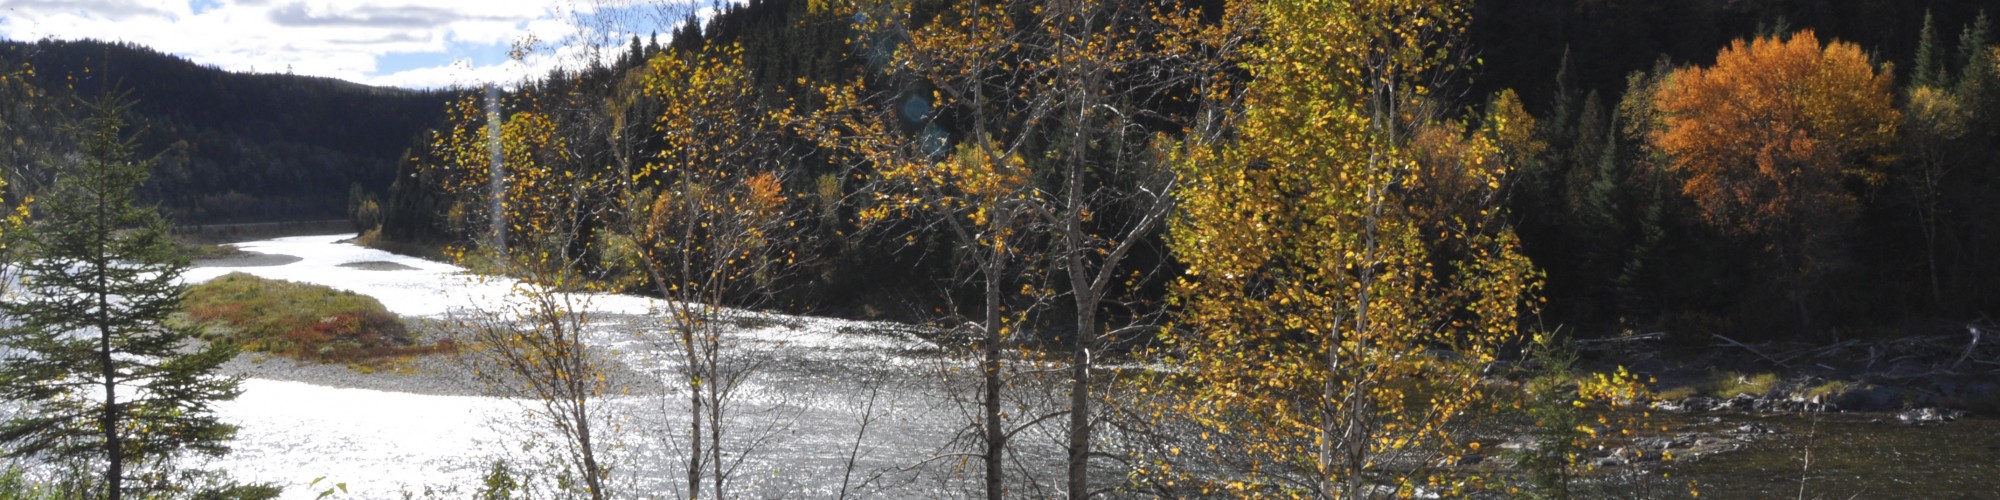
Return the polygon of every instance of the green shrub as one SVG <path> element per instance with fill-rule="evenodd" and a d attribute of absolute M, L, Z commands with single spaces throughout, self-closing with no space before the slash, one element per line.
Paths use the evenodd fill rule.
<path fill-rule="evenodd" d="M 262 278 L 243 273 L 231 273 L 191 288 L 184 299 L 184 308 L 192 321 L 209 327 L 209 340 L 231 342 L 245 350 L 323 362 L 358 362 L 381 358 L 453 350 L 450 341 L 420 346 L 403 321 L 371 297 L 324 286 Z"/>

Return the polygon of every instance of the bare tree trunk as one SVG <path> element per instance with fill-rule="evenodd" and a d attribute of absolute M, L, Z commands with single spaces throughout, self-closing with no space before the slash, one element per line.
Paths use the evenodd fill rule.
<path fill-rule="evenodd" d="M 1091 366 L 1090 338 L 1094 335 L 1093 330 L 1095 301 L 1085 304 L 1079 298 L 1078 329 L 1073 347 L 1070 396 L 1070 430 L 1068 444 L 1068 486 L 1071 499 L 1088 498 L 1088 461 L 1091 450 L 1091 420 L 1090 416 Z"/>
<path fill-rule="evenodd" d="M 578 397 L 573 402 L 575 410 L 573 417 L 577 423 L 577 429 L 576 438 L 580 446 L 582 463 L 584 468 L 586 485 L 589 489 L 592 500 L 606 500 L 605 487 L 603 483 L 604 477 L 594 452 L 594 445 L 590 428 L 588 407 L 590 400 L 586 397 Z"/>
<path fill-rule="evenodd" d="M 1338 423 L 1343 419 L 1336 404 L 1340 396 L 1336 376 L 1340 368 L 1338 347 L 1341 337 L 1340 318 L 1336 318 L 1331 327 L 1332 331 L 1323 348 L 1326 374 L 1321 387 L 1322 422 L 1319 431 L 1319 448 L 1316 464 L 1319 469 L 1316 483 L 1323 498 L 1331 498 L 1338 487 L 1334 481 L 1334 472 L 1338 466 L 1336 459 L 1341 439 Z"/>
<path fill-rule="evenodd" d="M 719 355 L 719 346 L 710 344 L 707 354 L 709 358 L 706 370 L 711 374 L 711 383 L 707 384 L 708 396 L 709 430 L 710 436 L 709 447 L 711 471 L 711 480 L 715 499 L 720 500 L 724 498 L 725 482 L 722 445 L 723 439 L 722 405 L 723 401 Z"/>
<path fill-rule="evenodd" d="M 1003 459 L 1007 438 L 1002 425 L 1000 392 L 1001 388 L 1002 350 L 1002 333 L 1000 276 L 1002 259 L 1000 248 L 989 248 L 990 255 L 985 267 L 985 324 L 982 371 L 984 385 L 982 406 L 984 411 L 984 420 L 986 448 L 984 452 L 986 497 L 990 500 L 1001 500 L 1005 497 Z"/>
<path fill-rule="evenodd" d="M 697 367 L 697 361 L 693 354 L 694 348 L 693 327 L 684 324 L 680 327 L 682 331 L 682 341 L 687 350 L 686 371 L 683 375 L 687 377 L 690 401 L 690 450 L 687 467 L 687 475 L 689 495 L 690 500 L 699 499 L 702 485 L 702 468 L 703 452 L 702 421 L 704 416 L 701 391 L 704 380 Z M 680 314 L 686 314 L 684 309 Z"/>
<path fill-rule="evenodd" d="M 1088 112 L 1091 105 L 1090 98 L 1096 83 L 1079 70 L 1074 87 L 1075 113 L 1066 186 L 1066 200 L 1062 223 L 1064 231 L 1066 265 L 1076 309 L 1075 331 L 1072 345 L 1068 456 L 1068 492 L 1071 499 L 1080 500 L 1089 497 L 1088 470 L 1092 426 L 1089 395 L 1091 390 L 1091 351 L 1096 334 L 1095 314 L 1099 303 L 1099 291 L 1092 286 L 1086 263 L 1085 249 L 1089 244 L 1083 228 L 1085 161 L 1089 136 Z"/>
<path fill-rule="evenodd" d="M 1920 225 L 1925 241 L 1926 260 L 1928 265 L 1929 279 L 1934 305 L 1942 306 L 1942 297 L 1940 276 L 1938 271 L 1937 244 L 1938 222 L 1938 174 L 1937 161 L 1927 160 L 1922 172 L 1923 178 L 1922 198 L 1919 202 L 1919 214 Z"/>

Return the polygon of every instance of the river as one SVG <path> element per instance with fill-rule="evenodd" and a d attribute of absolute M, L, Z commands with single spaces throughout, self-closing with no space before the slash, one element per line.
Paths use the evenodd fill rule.
<path fill-rule="evenodd" d="M 726 338 L 738 359 L 762 363 L 738 398 L 730 441 L 742 460 L 734 472 L 735 489 L 747 498 L 834 498 L 845 483 L 862 498 L 935 498 L 964 496 L 977 485 L 977 466 L 956 459 L 953 440 L 972 418 L 962 366 L 902 325 L 806 317 L 745 314 Z M 335 498 L 394 498 L 431 491 L 453 499 L 469 495 L 494 460 L 505 458 L 532 472 L 550 470 L 532 461 L 549 453 L 524 414 L 524 403 L 433 387 L 398 391 L 397 376 L 433 386 L 437 378 L 383 372 L 370 388 L 307 376 L 253 377 L 241 398 L 218 406 L 222 419 L 242 426 L 233 453 L 207 465 L 230 471 L 239 480 L 269 482 L 287 487 L 285 498 L 311 498 L 337 482 L 348 490 Z M 1741 449 L 1625 474 L 1658 486 L 1645 496 L 1684 496 L 1688 479 L 1707 498 L 1795 498 L 1805 477 L 1805 498 L 2000 498 L 2000 421 L 1974 417 L 1930 427 L 1906 426 L 1883 414 L 1826 415 L 1662 414 L 1663 423 L 1706 439 L 1742 440 Z M 237 244 L 251 256 L 206 263 L 185 276 L 194 283 L 232 272 L 324 285 L 371 295 L 405 318 L 445 320 L 506 301 L 513 281 L 470 274 L 458 267 L 342 243 L 352 234 L 283 238 Z M 591 342 L 616 348 L 621 362 L 645 375 L 632 395 L 606 398 L 611 460 L 622 496 L 658 498 L 678 489 L 684 406 L 663 387 L 672 367 L 647 338 L 657 333 L 657 301 L 634 296 L 595 295 L 586 308 L 597 317 Z M 1025 478 L 1061 478 L 1060 434 L 1037 427 L 1017 437 L 1011 491 L 1027 497 L 1052 486 Z M 1008 410 L 1017 415 L 1059 406 L 1055 389 L 1022 384 Z M 1773 431 L 1747 436 L 1731 431 L 1751 422 Z M 1609 494 L 1639 490 L 1628 483 L 1593 488 Z M 288 373 L 274 358 L 270 372 Z"/>
<path fill-rule="evenodd" d="M 964 473 L 924 481 L 909 465 L 943 453 L 963 420 L 943 374 L 953 365 L 934 345 L 910 334 L 901 325 L 805 317 L 745 314 L 725 338 L 735 358 L 760 364 L 739 392 L 728 443 L 737 456 L 734 488 L 749 497 L 803 496 L 816 498 L 834 495 L 845 481 L 868 497 L 932 498 L 960 488 Z M 496 458 L 523 461 L 516 469 L 546 470 L 547 444 L 523 418 L 526 403 L 427 387 L 414 391 L 377 390 L 287 375 L 247 379 L 244 396 L 216 407 L 222 419 L 241 426 L 232 454 L 208 464 L 247 482 L 270 482 L 286 487 L 286 498 L 311 498 L 332 485 L 345 484 L 345 498 L 393 498 L 432 491 L 456 498 L 471 492 Z M 456 266 L 374 250 L 343 242 L 352 234 L 282 238 L 236 244 L 249 256 L 203 263 L 184 276 L 195 283 L 232 272 L 323 285 L 372 296 L 406 319 L 446 320 L 503 303 L 515 282 L 470 274 Z M 679 466 L 685 411 L 661 388 L 672 367 L 648 338 L 658 331 L 655 300 L 631 296 L 589 295 L 586 308 L 594 316 L 591 343 L 615 348 L 620 361 L 655 378 L 660 386 L 613 389 L 638 395 L 607 397 L 608 416 L 601 426 L 622 490 L 650 496 L 679 487 L 670 472 Z M 393 387 L 398 376 L 435 385 L 436 376 L 401 375 L 392 370 L 371 374 Z M 285 372 L 290 360 L 269 359 L 270 371 Z"/>

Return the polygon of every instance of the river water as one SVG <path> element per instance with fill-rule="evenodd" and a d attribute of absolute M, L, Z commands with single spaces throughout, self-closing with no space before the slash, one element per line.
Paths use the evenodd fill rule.
<path fill-rule="evenodd" d="M 1667 474 L 1695 480 L 1703 498 L 1911 499 L 2000 499 L 2000 419 L 1970 418 L 1935 425 L 1918 426 L 1899 423 L 1894 416 L 1882 414 L 1832 414 L 1816 415 L 1788 413 L 1767 415 L 1732 415 L 1714 420 L 1726 427 L 1756 422 L 1779 432 L 1753 441 L 1745 449 L 1667 466 Z"/>
<path fill-rule="evenodd" d="M 942 498 L 967 496 L 978 479 L 977 466 L 953 455 L 967 444 L 954 441 L 973 413 L 962 365 L 899 325 L 805 317 L 746 314 L 725 337 L 739 361 L 760 363 L 738 397 L 729 442 L 736 455 L 733 489 L 746 498 L 834 498 L 844 483 L 861 498 Z M 432 491 L 452 499 L 466 497 L 495 459 L 511 459 L 530 471 L 549 471 L 532 461 L 549 456 L 521 402 L 481 396 L 357 388 L 307 379 L 250 379 L 243 397 L 217 407 L 223 419 L 242 426 L 232 454 L 209 465 L 230 471 L 237 479 L 286 485 L 286 498 L 311 498 L 337 482 L 348 488 L 339 498 L 397 498 Z M 1803 476 L 1806 498 L 2000 498 L 2000 420 L 1971 418 L 1931 427 L 1905 426 L 1886 415 L 1730 415 L 1664 416 L 1668 425 L 1723 436 L 1744 423 L 1758 423 L 1779 432 L 1746 439 L 1742 450 L 1654 466 L 1641 475 L 1660 488 L 1612 487 L 1604 491 L 1663 497 L 1685 497 L 1687 479 L 1704 498 L 1798 498 Z M 510 280 L 474 276 L 455 266 L 340 243 L 352 234 L 285 238 L 238 244 L 243 251 L 286 256 L 237 259 L 191 270 L 186 279 L 198 282 L 232 272 L 325 285 L 376 297 L 395 313 L 411 318 L 444 320 L 509 301 Z M 686 407 L 661 384 L 603 400 L 609 410 L 600 428 L 613 444 L 611 462 L 626 497 L 677 498 Z M 616 349 L 623 363 L 661 382 L 673 369 L 650 340 L 660 303 L 636 296 L 592 296 L 587 309 L 599 316 L 591 342 Z M 1024 497 L 1053 492 L 1028 477 L 1060 478 L 1060 429 L 1035 427 L 1018 435 L 1009 488 Z M 1047 399 L 1010 401 L 1009 412 L 1020 416 L 1058 406 L 1056 387 L 1022 386 L 1014 393 Z"/>
<path fill-rule="evenodd" d="M 965 420 L 946 375 L 954 366 L 937 347 L 889 324 L 746 313 L 725 336 L 733 358 L 758 367 L 739 389 L 729 436 L 735 490 L 750 498 L 789 496 L 820 498 L 836 495 L 843 483 L 866 497 L 935 498 L 960 492 L 968 477 L 951 472 L 957 461 L 937 461 L 931 471 L 908 467 L 930 456 L 950 454 L 949 444 Z M 241 427 L 233 453 L 208 465 L 229 471 L 238 480 L 286 485 L 286 498 L 311 498 L 332 485 L 345 484 L 345 498 L 393 498 L 432 491 L 459 498 L 473 490 L 496 458 L 524 462 L 515 469 L 546 472 L 550 449 L 525 417 L 526 402 L 470 395 L 439 395 L 345 387 L 327 383 L 251 378 L 242 397 L 218 406 L 220 417 Z M 455 266 L 387 253 L 342 242 L 353 234 L 283 238 L 237 244 L 241 250 L 266 255 L 207 263 L 184 276 L 194 283 L 232 272 L 329 286 L 374 297 L 405 318 L 447 320 L 508 302 L 513 281 L 472 275 Z M 617 388 L 637 395 L 606 397 L 600 439 L 615 443 L 608 451 L 623 491 L 645 497 L 671 497 L 684 456 L 685 404 L 663 389 L 672 365 L 650 339 L 657 334 L 657 301 L 633 296 L 590 295 L 586 308 L 598 317 L 590 342 L 614 349 L 622 362 L 660 382 L 657 387 Z M 393 379 L 407 375 L 385 372 L 369 376 Z"/>

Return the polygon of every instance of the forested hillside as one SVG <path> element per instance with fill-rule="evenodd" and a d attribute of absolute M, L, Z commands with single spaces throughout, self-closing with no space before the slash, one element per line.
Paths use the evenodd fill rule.
<path fill-rule="evenodd" d="M 90 99 L 106 92 L 126 92 L 135 103 L 131 111 L 142 154 L 157 155 L 160 161 L 143 193 L 183 224 L 346 218 L 350 187 L 358 184 L 365 193 L 386 193 L 396 163 L 420 131 L 436 126 L 449 93 L 370 87 L 333 79 L 268 73 L 246 74 L 229 72 L 130 44 L 83 41 L 8 42 L 0 45 L 0 59 L 11 65 L 25 64 L 35 69 L 30 82 L 50 94 L 38 116 L 9 121 L 13 128 L 39 134 L 54 134 L 75 98 Z M 16 185 L 33 186 L 35 176 L 18 169 Z"/>
<path fill-rule="evenodd" d="M 452 261 L 458 268 L 346 246 L 345 236 L 249 243 L 303 263 L 270 267 L 381 294 L 384 310 L 343 320 L 302 305 L 305 330 L 279 334 L 285 351 L 331 359 L 371 338 L 409 345 L 388 310 L 425 314 L 430 350 L 462 353 L 456 373 L 526 405 L 520 454 L 492 465 L 482 492 L 545 491 L 602 499 L 634 494 L 891 496 L 1254 498 L 1500 497 L 1747 496 L 1888 488 L 1922 497 L 1992 489 L 1981 461 L 1993 423 L 1978 417 L 1920 441 L 1880 441 L 1897 423 L 1926 427 L 1999 410 L 2000 252 L 2000 38 L 1982 1 L 1695 0 L 1671 2 L 1440 0 L 751 0 L 649 37 L 639 34 L 687 5 L 659 0 L 568 14 L 619 39 L 522 40 L 509 55 L 522 65 L 548 54 L 583 56 L 540 78 L 468 92 L 409 92 L 274 75 L 231 75 L 124 45 L 84 43 L 12 44 L 0 75 L 0 158 L 9 167 L 0 249 L 38 287 L 85 259 L 63 207 L 83 206 L 42 172 L 109 174 L 123 193 L 157 163 L 145 193 L 188 221 L 353 216 L 363 245 Z M 118 97 L 94 100 L 95 133 L 77 134 L 70 100 L 124 88 L 142 140 L 126 140 Z M 71 329 L 28 324 L 10 337 L 56 348 Z M 156 221 L 122 194 L 84 212 Z M 180 267 L 154 233 L 105 226 L 95 238 L 132 237 Z M 856 464 L 901 445 L 906 453 L 871 471 Z M 1929 476 L 1910 480 L 1889 463 L 1919 463 Z M 1732 470 L 1682 474 L 1735 455 Z M 63 396 L 41 384 L 18 385 L 40 400 Z M 283 258 L 215 259 L 246 268 Z M 53 314 L 14 306 L 29 321 Z"/>
<path fill-rule="evenodd" d="M 1456 46 L 1467 63 L 1443 71 L 1426 100 L 1441 109 L 1485 113 L 1492 98 L 1507 89 L 1534 121 L 1532 145 L 1506 180 L 1510 224 L 1547 280 L 1539 321 L 1599 333 L 1665 329 L 1838 335 L 1903 329 L 1941 318 L 1973 318 L 2000 305 L 2000 263 L 1978 257 L 2000 244 L 1993 200 L 2000 188 L 1990 167 L 1994 127 L 1984 45 L 1994 43 L 1976 2 L 1716 2 L 1476 2 Z M 39 108 L 11 98 L 9 127 L 33 144 L 57 144 L 66 95 L 93 96 L 112 88 L 131 93 L 143 150 L 161 161 L 145 192 L 183 223 L 318 219 L 351 215 L 351 187 L 382 200 L 385 240 L 431 247 L 472 242 L 479 204 L 446 191 L 436 143 L 453 106 L 453 93 L 374 88 L 327 79 L 274 74 L 233 74 L 123 43 L 7 42 L 3 57 L 35 68 L 30 83 L 55 97 Z M 1890 82 L 1884 98 L 1895 111 L 1893 141 L 1843 155 L 1868 163 L 1831 179 L 1853 203 L 1816 209 L 1841 214 L 1819 225 L 1786 227 L 1796 235 L 1733 230 L 1706 215 L 1654 138 L 1664 124 L 1653 100 L 1670 71 L 1713 64 L 1731 41 L 1809 31 L 1821 42 L 1854 43 Z M 802 117 L 827 108 L 825 88 L 862 81 L 871 91 L 861 98 L 901 113 L 899 127 L 949 150 L 971 141 L 975 109 L 939 106 L 938 83 L 895 65 L 911 31 L 957 3 L 916 2 L 910 25 L 870 32 L 867 17 L 812 10 L 808 2 L 761 0 L 735 6 L 704 25 L 689 24 L 628 46 L 606 47 L 608 66 L 552 74 L 509 96 L 509 114 L 538 107 L 560 110 L 558 128 L 577 134 L 551 168 L 576 173 L 638 168 L 662 145 L 652 122 L 666 104 L 640 87 L 649 60 L 735 47 L 759 103 Z M 796 129 L 769 136 L 763 158 L 781 170 L 802 235 L 801 270 L 764 294 L 786 308 L 917 320 L 976 296 L 950 238 L 936 225 L 913 217 L 866 221 L 860 214 L 877 194 L 872 172 Z M 1127 113 L 1099 162 L 1139 154 L 1151 134 L 1190 134 L 1202 103 L 1188 80 L 1154 81 L 1128 74 L 1107 81 Z M 1117 264 L 1140 275 L 1122 293 L 1135 302 L 1158 302 L 1183 264 L 1167 255 L 1164 225 L 1133 235 L 1148 242 Z M 598 220 L 581 226 L 591 243 L 575 245 L 601 279 L 635 285 L 648 280 L 606 254 L 618 243 Z M 1060 149 L 1062 141 L 1046 136 L 1016 138 L 1030 159 Z M 1109 208 L 1102 222 L 1136 221 L 1144 208 Z M 1191 2 L 1208 23 L 1221 19 L 1223 3 Z M 16 186 L 36 186 L 35 168 L 15 169 Z M 1809 237 L 1814 253 L 1772 253 Z M 33 165 L 29 150 L 8 150 L 14 165 Z M 1157 78 L 1172 67 L 1140 61 Z"/>
<path fill-rule="evenodd" d="M 1465 62 L 1441 71 L 1425 100 L 1440 109 L 1484 113 L 1501 90 L 1510 90 L 1534 123 L 1505 182 L 1510 221 L 1536 265 L 1546 273 L 1546 304 L 1532 317 L 1546 327 L 1563 326 L 1595 336 L 1627 331 L 1728 331 L 1755 336 L 1836 336 L 1897 331 L 1943 318 L 1971 319 L 2000 305 L 2000 265 L 1978 257 L 2000 243 L 1993 202 L 2000 187 L 1991 168 L 1995 123 L 1987 46 L 1995 42 L 1974 2 L 1717 2 L 1476 2 L 1456 45 Z M 1868 148 L 1842 153 L 1822 179 L 1844 203 L 1800 208 L 1825 220 L 1771 231 L 1739 231 L 1706 214 L 1657 138 L 1667 125 L 1655 99 L 1673 71 L 1712 64 L 1731 42 L 1811 32 L 1820 43 L 1854 43 L 1889 85 L 1868 98 L 1896 110 L 1880 126 L 1895 130 Z M 902 115 L 895 127 L 948 151 L 974 142 L 977 114 L 995 109 L 941 107 L 939 82 L 895 65 L 913 30 L 957 2 L 917 2 L 905 31 L 871 29 L 866 14 L 813 13 L 804 2 L 769 0 L 737 6 L 703 26 L 686 25 L 665 43 L 633 41 L 613 67 L 553 76 L 508 99 L 509 114 L 558 106 L 570 131 L 593 119 L 632 128 L 622 135 L 602 126 L 567 144 L 580 150 L 554 168 L 567 171 L 632 168 L 662 144 L 643 127 L 665 104 L 637 90 L 647 60 L 738 47 L 761 101 L 800 116 L 827 106 L 817 88 L 865 81 L 869 100 Z M 817 286 L 776 286 L 788 308 L 917 319 L 974 297 L 965 262 L 941 227 L 917 217 L 868 222 L 859 213 L 880 198 L 872 167 L 841 163 L 837 154 L 794 131 L 772 135 L 766 160 L 780 166 L 802 234 L 812 235 L 798 278 Z M 1159 62 L 1140 62 L 1148 76 L 1126 73 L 1106 81 L 1121 116 L 1117 143 L 1093 145 L 1096 164 L 1140 153 L 1152 133 L 1187 138 L 1199 128 L 1200 89 Z M 471 241 L 476 204 L 452 200 L 413 163 L 389 209 L 386 237 L 430 244 Z M 1150 242 L 1118 264 L 1137 276 L 1123 292 L 1135 303 L 1158 301 L 1183 263 L 1166 255 L 1163 225 L 1134 235 Z M 1016 138 L 1026 159 L 1047 158 L 1065 146 L 1057 135 Z M 1115 226 L 1145 215 L 1143 206 L 1111 206 L 1100 221 Z M 1223 4 L 1196 1 L 1177 8 L 1201 9 L 1206 23 L 1223 18 Z M 1950 118 L 1923 114 L 1943 96 L 1950 96 Z M 599 261 L 608 247 L 579 244 L 576 249 Z M 615 281 L 619 266 L 600 263 L 591 266 Z M 1061 189 L 1058 180 L 1038 174 L 1046 189 Z M 589 109 L 616 95 L 617 107 Z M 609 235 L 585 223 L 592 240 Z"/>

